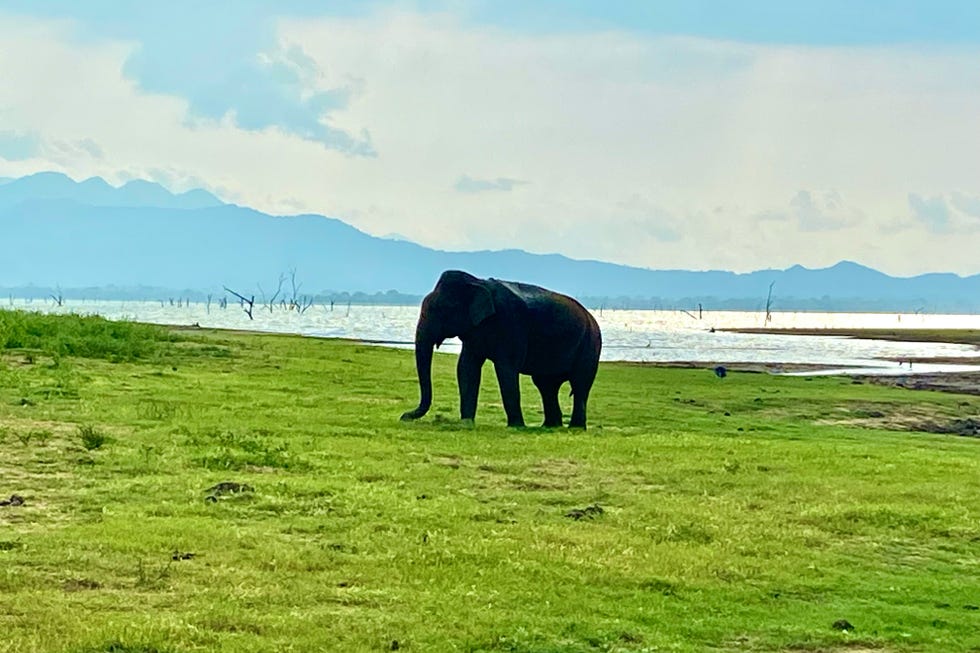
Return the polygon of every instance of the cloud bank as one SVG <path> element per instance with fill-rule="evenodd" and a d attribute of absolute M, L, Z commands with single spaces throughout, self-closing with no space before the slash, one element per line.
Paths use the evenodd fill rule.
<path fill-rule="evenodd" d="M 273 212 L 313 211 L 338 217 L 374 234 L 401 233 L 414 241 L 441 248 L 522 248 L 659 268 L 721 268 L 739 271 L 798 263 L 816 267 L 849 258 L 901 275 L 933 270 L 980 273 L 974 252 L 980 244 L 980 88 L 975 83 L 975 47 L 765 45 L 606 30 L 529 33 L 463 21 L 459 15 L 379 9 L 366 13 L 322 17 L 292 6 L 282 15 L 235 16 L 226 31 L 208 32 L 202 19 L 185 29 L 186 49 L 158 36 L 43 17 L 0 14 L 0 66 L 6 77 L 0 89 L 0 176 L 14 176 L 49 168 L 82 177 L 166 179 L 177 192 L 199 184 L 226 199 Z"/>

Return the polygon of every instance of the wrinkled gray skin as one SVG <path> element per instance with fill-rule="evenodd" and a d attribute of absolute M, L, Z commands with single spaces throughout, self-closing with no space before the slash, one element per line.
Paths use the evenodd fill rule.
<path fill-rule="evenodd" d="M 586 429 L 586 403 L 596 375 L 601 347 L 601 331 L 589 311 L 571 297 L 528 284 L 478 278 L 461 271 L 446 271 L 423 301 L 415 338 L 415 352 L 421 399 L 417 408 L 402 415 L 402 420 L 415 420 L 427 414 L 432 402 L 431 368 L 433 349 L 450 337 L 458 337 L 463 344 L 457 365 L 461 420 L 472 421 L 475 417 L 482 367 L 486 360 L 493 361 L 509 426 L 520 427 L 525 425 L 521 408 L 519 374 L 529 374 L 542 396 L 546 427 L 562 426 L 563 418 L 558 399 L 559 388 L 566 380 L 572 386 L 573 404 L 569 427 Z"/>

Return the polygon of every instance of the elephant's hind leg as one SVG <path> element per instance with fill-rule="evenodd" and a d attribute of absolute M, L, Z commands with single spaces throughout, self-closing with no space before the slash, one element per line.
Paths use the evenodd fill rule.
<path fill-rule="evenodd" d="M 573 397 L 573 408 L 569 423 L 569 428 L 580 428 L 585 429 L 587 420 L 586 407 L 589 396 L 597 371 L 597 363 L 590 363 L 579 373 L 573 376 L 571 380 L 572 393 Z"/>
<path fill-rule="evenodd" d="M 587 420 L 586 407 L 588 397 L 587 392 L 576 392 L 573 388 L 573 408 L 569 423 L 569 428 L 580 428 L 585 429 Z"/>
<path fill-rule="evenodd" d="M 562 426 L 563 418 L 558 398 L 559 389 L 563 382 L 561 377 L 537 375 L 531 377 L 533 382 L 541 394 L 544 412 L 544 427 L 558 427 Z"/>

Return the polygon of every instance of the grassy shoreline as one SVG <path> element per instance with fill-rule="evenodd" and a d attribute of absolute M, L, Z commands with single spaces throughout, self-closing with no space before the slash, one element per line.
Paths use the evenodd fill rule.
<path fill-rule="evenodd" d="M 492 369 L 487 366 L 475 429 L 459 426 L 453 356 L 435 356 L 433 416 L 411 425 L 397 420 L 418 398 L 411 351 L 295 336 L 159 328 L 115 332 L 102 324 L 20 323 L 18 334 L 41 331 L 27 346 L 0 347 L 0 500 L 18 494 L 24 504 L 0 507 L 0 651 L 339 651 L 848 651 L 962 651 L 980 647 L 976 607 L 980 584 L 975 551 L 980 538 L 980 439 L 927 432 L 926 426 L 980 415 L 980 398 L 853 384 L 850 379 L 775 377 L 735 372 L 720 380 L 708 371 L 603 363 L 590 406 L 590 431 L 507 429 Z M 526 381 L 521 389 L 528 423 L 539 423 L 542 415 L 534 387 Z"/>

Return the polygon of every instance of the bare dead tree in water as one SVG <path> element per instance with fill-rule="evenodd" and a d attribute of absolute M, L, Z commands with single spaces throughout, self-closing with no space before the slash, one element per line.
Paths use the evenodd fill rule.
<path fill-rule="evenodd" d="M 278 281 L 278 286 L 276 291 L 266 304 L 265 294 L 260 284 L 258 287 L 264 304 L 265 302 L 270 313 L 271 313 L 275 305 L 275 302 L 282 290 L 283 285 L 286 279 L 285 274 L 280 274 Z"/>
<path fill-rule="evenodd" d="M 298 312 L 299 308 L 300 300 L 298 296 L 298 292 L 302 285 L 302 283 L 297 284 L 296 277 L 297 268 L 291 268 L 289 273 L 291 288 L 291 297 L 289 301 L 290 309 L 295 308 Z"/>
<path fill-rule="evenodd" d="M 314 303 L 314 298 L 311 296 L 304 296 L 300 298 L 299 302 L 296 306 L 296 310 L 301 314 L 305 313 Z"/>
<path fill-rule="evenodd" d="M 765 324 L 769 324 L 772 319 L 771 313 L 772 299 L 772 292 L 775 281 L 772 281 L 769 286 L 765 309 L 766 309 L 765 318 Z"/>
<path fill-rule="evenodd" d="M 690 311 L 683 309 L 678 309 L 693 319 L 701 320 L 703 317 L 703 305 L 700 303 L 698 303 L 697 308 L 697 315 Z"/>
<path fill-rule="evenodd" d="M 301 314 L 305 313 L 314 303 L 314 299 L 312 296 L 300 295 L 299 291 L 303 283 L 297 283 L 296 278 L 296 268 L 290 269 L 290 280 L 292 295 L 290 299 L 288 308 L 296 311 Z"/>
<path fill-rule="evenodd" d="M 62 307 L 64 299 L 59 285 L 56 289 L 58 293 L 50 295 L 53 300 L 58 307 Z M 11 302 L 12 305 L 12 299 Z"/>
<path fill-rule="evenodd" d="M 253 320 L 254 296 L 253 294 L 249 299 L 225 286 L 223 286 L 225 291 L 239 298 L 243 309 L 248 316 L 250 320 Z"/>

